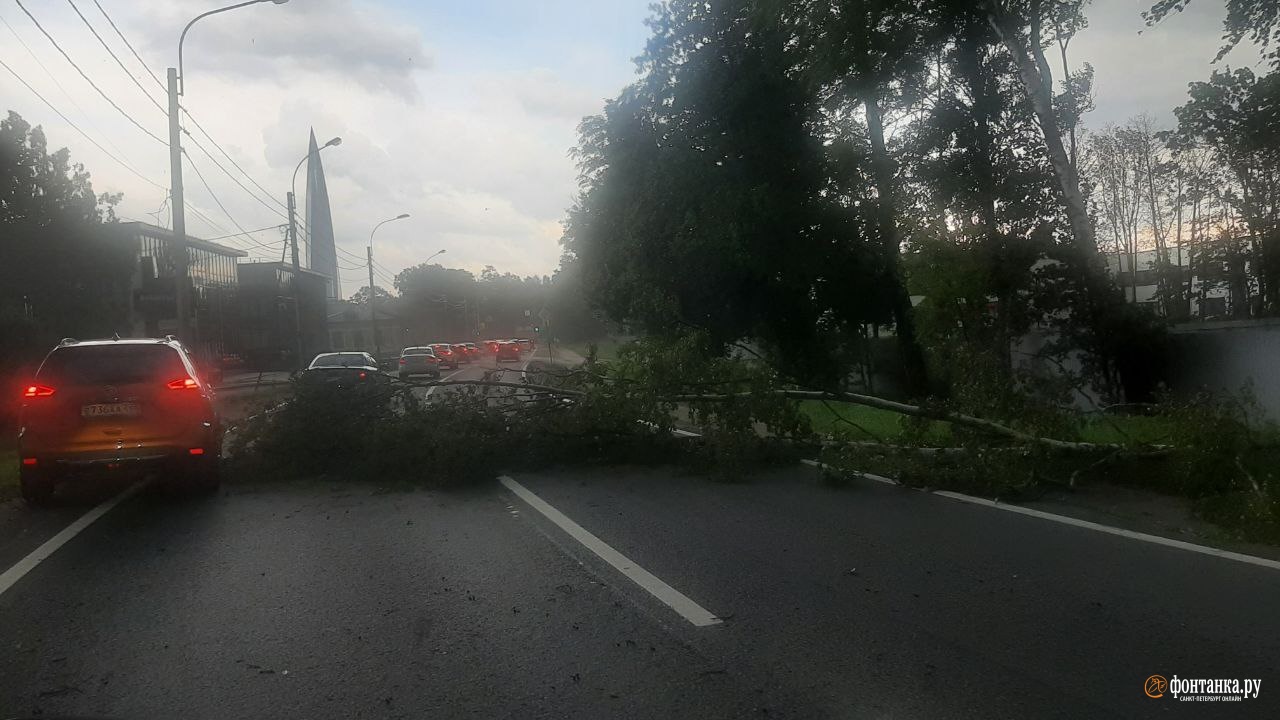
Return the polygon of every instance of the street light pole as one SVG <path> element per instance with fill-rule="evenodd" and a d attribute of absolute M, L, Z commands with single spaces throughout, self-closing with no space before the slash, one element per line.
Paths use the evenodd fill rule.
<path fill-rule="evenodd" d="M 167 83 L 169 127 L 169 147 L 171 171 L 170 201 L 172 218 L 172 252 L 175 270 L 175 312 L 177 316 L 179 338 L 186 340 L 190 313 L 188 287 L 188 257 L 185 227 L 185 210 L 182 175 L 180 111 L 179 96 L 184 94 L 183 57 L 183 46 L 187 33 L 196 22 L 211 15 L 258 3 L 270 1 L 275 4 L 283 4 L 289 0 L 250 0 L 208 11 L 193 18 L 183 29 L 178 46 L 178 68 L 167 68 Z"/>
<path fill-rule="evenodd" d="M 175 277 L 175 309 L 178 324 L 177 335 L 184 340 L 188 340 L 188 305 L 190 298 L 186 288 L 188 277 L 188 254 L 186 246 L 184 193 L 183 187 L 179 113 L 178 70 L 171 67 L 167 71 L 169 130 L 169 142 L 171 173 L 170 197 L 173 241 L 171 248 Z"/>
<path fill-rule="evenodd" d="M 369 243 L 367 250 L 367 261 L 369 284 L 370 321 L 375 349 L 375 359 L 380 357 L 380 342 L 378 338 L 376 314 L 376 295 L 374 282 L 373 261 L 373 241 L 375 233 L 384 224 L 398 220 L 409 218 L 409 214 L 403 213 L 395 217 L 377 223 L 371 231 Z"/>
<path fill-rule="evenodd" d="M 303 164 L 315 154 L 328 147 L 341 145 L 341 137 L 334 137 L 313 152 L 309 151 L 297 164 L 291 180 L 291 190 L 287 193 L 288 235 L 291 248 L 293 275 L 293 300 L 295 327 L 295 363 L 300 367 L 304 361 L 303 355 L 302 332 L 299 307 L 300 301 L 299 287 L 301 280 L 299 252 L 297 238 L 296 209 L 296 177 Z"/>

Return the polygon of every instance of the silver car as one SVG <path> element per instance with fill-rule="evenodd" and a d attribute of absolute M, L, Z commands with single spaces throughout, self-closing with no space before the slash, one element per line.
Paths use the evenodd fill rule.
<path fill-rule="evenodd" d="M 432 347 L 421 346 L 404 349 L 399 359 L 398 372 L 398 377 L 403 380 L 415 375 L 426 375 L 437 379 L 440 375 L 440 366 L 441 362 Z"/>

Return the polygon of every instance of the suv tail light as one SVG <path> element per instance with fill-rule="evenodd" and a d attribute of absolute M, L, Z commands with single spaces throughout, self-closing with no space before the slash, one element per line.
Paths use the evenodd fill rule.
<path fill-rule="evenodd" d="M 167 383 L 167 387 L 172 390 L 198 389 L 198 383 L 192 378 L 186 377 L 173 380 Z"/>
<path fill-rule="evenodd" d="M 23 392 L 23 397 L 28 398 L 43 397 L 47 397 L 51 396 L 55 393 L 55 389 L 51 387 L 43 385 L 28 385 Z"/>
<path fill-rule="evenodd" d="M 399 365 L 403 365 L 407 364 L 406 358 L 402 357 L 399 360 Z"/>

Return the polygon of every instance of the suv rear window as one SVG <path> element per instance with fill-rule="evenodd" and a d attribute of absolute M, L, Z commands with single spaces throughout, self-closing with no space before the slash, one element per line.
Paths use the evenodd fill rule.
<path fill-rule="evenodd" d="M 428 347 L 424 347 L 422 348 L 409 348 L 404 350 L 403 355 L 407 356 L 414 355 L 435 355 L 434 350 Z"/>
<path fill-rule="evenodd" d="M 57 348 L 47 357 L 37 374 L 37 378 L 54 382 L 81 385 L 118 385 L 157 381 L 167 381 L 187 376 L 187 371 L 177 351 L 165 345 L 130 345 L 92 345 Z"/>

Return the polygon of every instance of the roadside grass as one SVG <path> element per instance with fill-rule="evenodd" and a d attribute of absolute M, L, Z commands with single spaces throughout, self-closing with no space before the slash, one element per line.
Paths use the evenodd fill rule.
<path fill-rule="evenodd" d="M 895 412 L 844 402 L 812 400 L 804 400 L 800 402 L 800 411 L 808 417 L 813 430 L 820 434 L 829 434 L 840 439 L 877 442 L 894 442 L 900 440 L 908 431 L 908 416 Z M 925 444 L 950 445 L 954 443 L 950 423 L 929 421 L 924 432 Z"/>
<path fill-rule="evenodd" d="M 814 431 L 821 434 L 830 434 L 839 440 L 899 442 L 911 431 L 912 418 L 899 413 L 845 402 L 804 400 L 800 403 L 801 412 L 807 416 Z M 1172 429 L 1169 418 L 1144 416 L 1092 416 L 1081 425 L 1076 436 L 1063 439 L 1103 444 L 1158 444 L 1169 439 Z M 924 445 L 952 446 L 957 444 L 949 422 L 928 421 L 920 438 Z"/>

